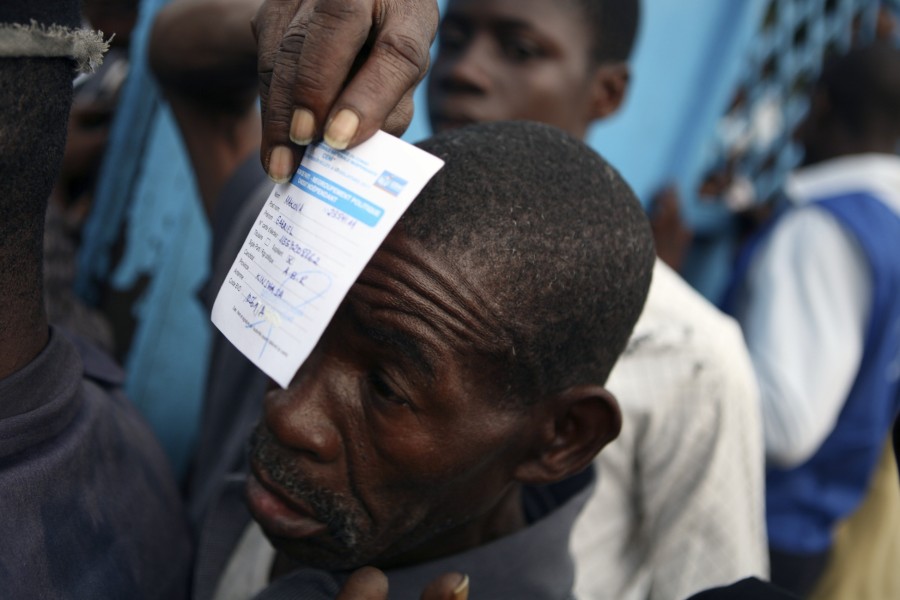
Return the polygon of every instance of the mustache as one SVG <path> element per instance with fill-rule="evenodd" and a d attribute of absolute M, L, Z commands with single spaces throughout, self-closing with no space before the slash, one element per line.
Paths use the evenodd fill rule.
<path fill-rule="evenodd" d="M 348 549 L 357 545 L 360 540 L 361 511 L 344 495 L 316 485 L 303 473 L 297 459 L 281 446 L 267 427 L 260 422 L 251 434 L 248 451 L 251 464 L 265 473 L 270 480 L 295 500 L 311 509 L 316 519 L 326 524 L 332 536 L 340 543 Z"/>

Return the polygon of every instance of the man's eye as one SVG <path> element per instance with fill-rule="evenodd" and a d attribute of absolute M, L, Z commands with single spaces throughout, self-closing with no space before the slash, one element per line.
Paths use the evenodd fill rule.
<path fill-rule="evenodd" d="M 394 391 L 392 387 L 380 373 L 371 373 L 369 376 L 369 382 L 370 388 L 375 397 L 380 400 L 401 406 L 411 407 L 411 404 L 404 398 Z"/>
<path fill-rule="evenodd" d="M 466 31 L 461 27 L 449 24 L 446 24 L 440 28 L 438 37 L 440 50 L 449 51 L 459 50 L 464 47 L 467 42 L 468 37 Z"/>
<path fill-rule="evenodd" d="M 530 40 L 519 37 L 509 37 L 501 41 L 501 45 L 505 56 L 510 59 L 517 62 L 524 62 L 544 55 L 543 49 L 536 43 Z"/>

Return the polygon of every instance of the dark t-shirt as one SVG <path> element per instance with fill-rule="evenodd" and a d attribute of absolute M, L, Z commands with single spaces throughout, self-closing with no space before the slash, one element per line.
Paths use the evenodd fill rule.
<path fill-rule="evenodd" d="M 157 440 L 121 391 L 122 372 L 110 359 L 88 344 L 52 328 L 48 345 L 32 363 L 0 382 L 0 398 L 7 416 L 0 421 L 0 595 L 5 598 L 130 598 L 186 598 L 192 558 L 186 518 L 171 471 Z"/>

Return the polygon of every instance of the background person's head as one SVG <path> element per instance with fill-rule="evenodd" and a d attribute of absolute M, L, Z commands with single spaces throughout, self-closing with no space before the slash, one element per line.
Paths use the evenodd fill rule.
<path fill-rule="evenodd" d="M 651 236 L 640 204 L 615 170 L 581 142 L 550 126 L 522 122 L 487 124 L 448 132 L 420 145 L 446 161 L 361 274 L 314 351 L 286 391 L 274 390 L 266 396 L 264 418 L 251 443 L 252 477 L 247 488 L 252 512 L 279 548 L 305 563 L 331 568 L 350 568 L 369 563 L 384 567 L 418 562 L 478 545 L 522 527 L 520 484 L 544 484 L 561 480 L 583 470 L 620 429 L 620 415 L 615 401 L 602 387 L 641 310 L 649 284 L 654 256 Z"/>
<path fill-rule="evenodd" d="M 804 164 L 809 165 L 840 156 L 872 152 L 892 153 L 897 151 L 900 140 L 900 49 L 885 41 L 872 46 L 853 50 L 826 63 L 814 91 L 810 113 L 798 129 L 796 139 L 804 148 Z"/>
<path fill-rule="evenodd" d="M 530 120 L 552 124 L 582 139 L 590 123 L 616 112 L 624 97 L 629 77 L 627 62 L 634 43 L 639 17 L 639 0 L 449 0 L 439 31 L 438 52 L 429 78 L 428 105 L 432 128 L 439 131 L 469 123 L 502 120 Z"/>

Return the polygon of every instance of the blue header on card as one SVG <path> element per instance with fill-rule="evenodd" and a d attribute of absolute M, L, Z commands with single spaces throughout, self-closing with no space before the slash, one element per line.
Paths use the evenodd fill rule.
<path fill-rule="evenodd" d="M 384 210 L 327 178 L 320 175 L 301 165 L 292 182 L 298 188 L 346 213 L 358 221 L 371 227 L 375 226 L 383 215 Z"/>

